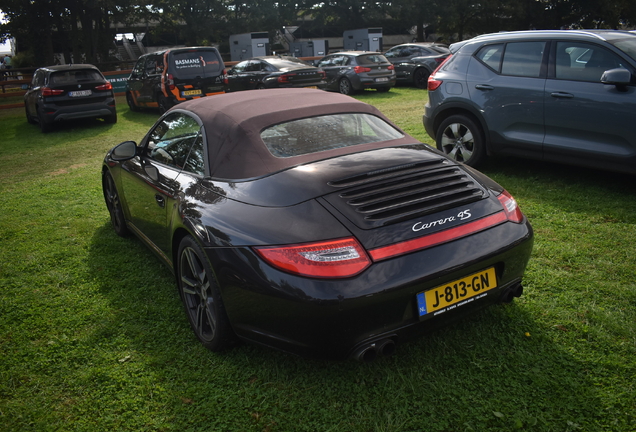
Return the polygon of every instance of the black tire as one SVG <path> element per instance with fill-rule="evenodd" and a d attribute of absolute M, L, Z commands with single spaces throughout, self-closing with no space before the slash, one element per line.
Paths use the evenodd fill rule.
<path fill-rule="evenodd" d="M 30 124 L 35 124 L 37 123 L 29 114 L 28 110 L 25 105 L 25 110 L 27 122 Z"/>
<path fill-rule="evenodd" d="M 423 68 L 417 68 L 413 74 L 413 84 L 418 88 L 423 89 L 427 89 L 428 83 L 428 79 L 431 73 L 427 69 Z"/>
<path fill-rule="evenodd" d="M 123 211 L 121 204 L 120 198 L 117 191 L 116 186 L 111 174 L 107 171 L 104 171 L 102 178 L 102 183 L 103 193 L 110 216 L 112 225 L 116 234 L 122 237 L 128 236 L 131 232 L 127 228 Z"/>
<path fill-rule="evenodd" d="M 42 133 L 47 133 L 51 131 L 52 129 L 52 124 L 46 120 L 42 112 L 38 108 L 38 122 L 40 129 Z"/>
<path fill-rule="evenodd" d="M 354 90 L 350 81 L 346 78 L 342 78 L 339 82 L 338 85 L 338 89 L 340 93 L 346 95 L 350 95 L 354 93 Z"/>
<path fill-rule="evenodd" d="M 116 112 L 111 115 L 104 117 L 104 122 L 108 124 L 113 124 L 117 123 L 117 114 Z"/>
<path fill-rule="evenodd" d="M 460 114 L 451 116 L 446 119 L 441 123 L 437 133 L 436 140 L 437 148 L 442 151 L 452 159 L 466 164 L 475 167 L 482 163 L 486 156 L 485 141 L 483 132 L 479 125 L 469 117 Z"/>
<path fill-rule="evenodd" d="M 191 236 L 186 236 L 179 245 L 177 269 L 179 292 L 189 321 L 192 329 L 200 341 L 207 349 L 217 352 L 226 348 L 234 341 L 234 334 L 231 328 L 221 297 L 219 288 L 214 274 L 203 250 Z"/>
<path fill-rule="evenodd" d="M 162 114 L 166 112 L 172 106 L 167 98 L 162 94 L 158 94 L 157 96 L 157 100 L 159 108 L 160 113 Z"/>
<path fill-rule="evenodd" d="M 129 107 L 130 111 L 137 112 L 141 109 L 135 104 L 135 103 L 131 93 L 126 93 L 126 100 Z"/>

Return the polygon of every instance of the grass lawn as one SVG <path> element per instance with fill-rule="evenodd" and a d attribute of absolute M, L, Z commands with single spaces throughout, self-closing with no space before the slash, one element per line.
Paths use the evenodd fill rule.
<path fill-rule="evenodd" d="M 245 343 L 221 355 L 205 351 L 190 330 L 171 274 L 138 240 L 117 238 L 111 227 L 101 192 L 100 163 L 107 149 L 128 138 L 138 141 L 159 116 L 156 112 L 133 113 L 118 99 L 119 122 L 112 126 L 94 120 L 65 125 L 46 135 L 25 121 L 23 109 L 0 110 L 0 380 L 0 431 L 362 431 L 636 431 L 636 177 L 515 159 L 492 159 L 482 170 L 511 191 L 536 229 L 535 249 L 525 279 L 525 295 L 511 304 L 496 306 L 456 324 L 399 346 L 395 355 L 372 363 L 312 361 Z M 424 142 L 432 143 L 420 123 L 427 92 L 400 86 L 385 94 L 369 92 L 356 97 L 377 106 L 402 128 Z"/>

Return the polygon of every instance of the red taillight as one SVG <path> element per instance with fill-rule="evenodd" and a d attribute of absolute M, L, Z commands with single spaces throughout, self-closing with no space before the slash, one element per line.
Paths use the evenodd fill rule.
<path fill-rule="evenodd" d="M 389 70 L 394 70 L 395 68 L 393 64 L 392 64 L 386 68 Z"/>
<path fill-rule="evenodd" d="M 501 195 L 498 196 L 498 200 L 499 200 L 503 207 L 508 220 L 512 222 L 519 223 L 523 222 L 523 214 L 520 209 L 516 201 L 508 192 L 504 190 Z"/>
<path fill-rule="evenodd" d="M 64 90 L 54 89 L 52 89 L 48 87 L 43 87 L 41 90 L 41 95 L 45 97 L 51 96 L 55 96 L 63 94 Z"/>
<path fill-rule="evenodd" d="M 224 69 L 222 75 L 223 83 L 227 85 L 229 84 L 229 80 L 228 76 L 227 71 L 228 70 Z"/>
<path fill-rule="evenodd" d="M 356 74 L 368 72 L 372 71 L 371 70 L 371 68 L 359 66 L 353 67 Z"/>
<path fill-rule="evenodd" d="M 168 74 L 167 77 L 166 84 L 169 89 L 170 90 L 174 90 L 176 86 L 175 86 L 174 82 L 174 78 L 172 74 Z"/>
<path fill-rule="evenodd" d="M 437 72 L 447 61 L 451 59 L 452 55 L 450 55 L 444 59 L 443 60 L 428 78 L 427 87 L 428 91 L 433 91 L 440 87 L 443 82 L 443 81 L 435 79 L 435 76 Z M 438 59 L 435 60 L 438 61 Z"/>
<path fill-rule="evenodd" d="M 101 90 L 99 91 L 106 90 L 112 90 L 112 88 L 113 88 L 111 83 L 107 81 L 105 84 L 101 85 L 95 87 L 95 90 Z"/>
<path fill-rule="evenodd" d="M 259 247 L 254 249 L 267 263 L 277 268 L 290 273 L 304 276 L 320 278 L 343 278 L 355 276 L 371 265 L 371 261 L 359 242 L 354 237 L 342 239 L 297 245 L 274 247 Z"/>
<path fill-rule="evenodd" d="M 288 83 L 290 82 L 290 78 L 296 75 L 295 73 L 287 73 L 289 74 L 284 74 L 279 76 L 276 80 L 280 83 Z"/>
<path fill-rule="evenodd" d="M 319 71 L 319 73 L 321 77 L 321 79 L 324 79 L 322 80 L 326 79 L 326 72 L 324 71 Z"/>

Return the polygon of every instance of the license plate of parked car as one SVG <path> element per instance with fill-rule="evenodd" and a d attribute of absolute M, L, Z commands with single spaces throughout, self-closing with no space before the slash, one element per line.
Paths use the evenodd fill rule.
<path fill-rule="evenodd" d="M 495 271 L 493 267 L 485 270 L 454 281 L 449 282 L 417 295 L 417 300 L 419 315 L 423 316 L 429 313 L 439 311 L 446 308 L 454 308 L 474 301 L 475 297 L 479 296 L 483 293 L 497 287 L 497 283 Z"/>
<path fill-rule="evenodd" d="M 69 92 L 69 96 L 72 97 L 80 97 L 89 96 L 93 93 L 92 92 L 91 90 L 83 90 L 79 91 L 73 91 Z"/>
<path fill-rule="evenodd" d="M 184 91 L 182 92 L 182 96 L 188 96 L 201 95 L 201 90 L 187 90 L 189 91 Z"/>
<path fill-rule="evenodd" d="M 380 78 L 376 78 L 375 81 L 378 82 L 387 82 L 388 80 L 388 78 L 384 77 Z"/>

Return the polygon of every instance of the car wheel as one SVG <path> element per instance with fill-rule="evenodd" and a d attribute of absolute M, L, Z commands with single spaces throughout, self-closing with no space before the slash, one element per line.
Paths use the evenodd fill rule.
<path fill-rule="evenodd" d="M 130 233 L 126 225 L 123 210 L 121 206 L 121 201 L 116 188 L 114 181 L 109 171 L 104 171 L 102 178 L 102 184 L 103 192 L 107 207 L 109 212 L 112 225 L 116 234 L 122 237 L 125 237 Z"/>
<path fill-rule="evenodd" d="M 469 117 L 462 115 L 453 115 L 442 122 L 438 130 L 436 140 L 437 148 L 445 153 L 452 159 L 474 167 L 479 165 L 485 157 L 485 142 L 481 128 Z"/>
<path fill-rule="evenodd" d="M 109 124 L 113 124 L 117 123 L 117 113 L 112 113 L 114 114 L 104 117 L 104 119 L 105 123 Z"/>
<path fill-rule="evenodd" d="M 339 82 L 339 92 L 342 94 L 347 95 L 351 95 L 353 92 L 353 88 L 351 82 L 346 78 L 342 78 Z"/>
<path fill-rule="evenodd" d="M 128 105 L 130 109 L 130 111 L 138 112 L 140 109 L 135 103 L 131 93 L 126 93 L 126 100 Z"/>
<path fill-rule="evenodd" d="M 413 84 L 418 88 L 422 89 L 426 89 L 428 84 L 428 79 L 430 74 L 429 71 L 424 68 L 418 68 L 413 74 Z"/>
<path fill-rule="evenodd" d="M 159 94 L 157 97 L 158 104 L 159 108 L 161 114 L 165 113 L 167 110 L 171 108 L 171 105 L 169 101 L 163 94 Z"/>
<path fill-rule="evenodd" d="M 25 105 L 25 110 L 27 122 L 30 124 L 35 124 L 37 123 L 30 115 Z"/>
<path fill-rule="evenodd" d="M 42 133 L 47 133 L 51 131 L 52 129 L 52 124 L 46 120 L 42 112 L 38 108 L 38 122 L 40 129 Z"/>
<path fill-rule="evenodd" d="M 233 332 L 229 323 L 214 274 L 203 250 L 191 236 L 186 236 L 180 243 L 178 255 L 178 285 L 181 298 L 183 302 L 188 319 L 194 332 L 203 345 L 211 351 L 220 351 L 227 347 L 233 338 Z"/>

